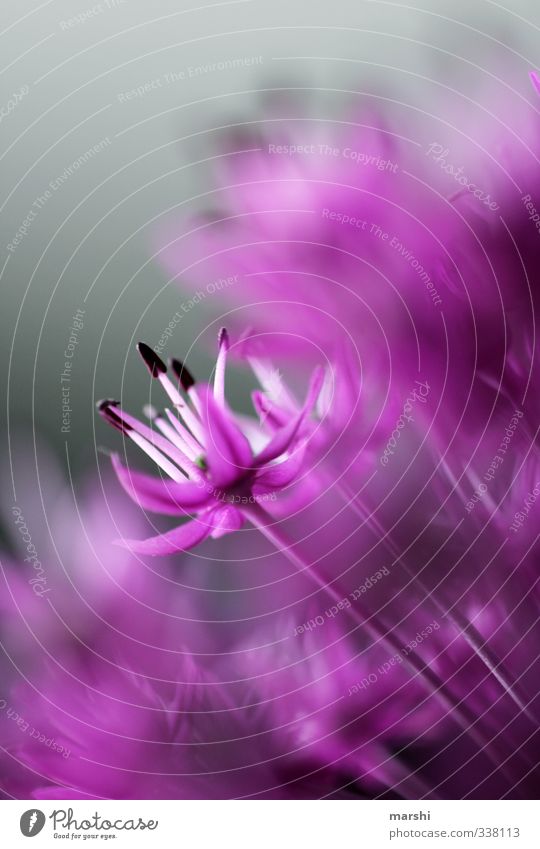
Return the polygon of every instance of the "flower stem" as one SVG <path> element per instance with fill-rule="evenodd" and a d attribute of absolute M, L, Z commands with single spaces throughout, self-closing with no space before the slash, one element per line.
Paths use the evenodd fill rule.
<path fill-rule="evenodd" d="M 484 664 L 492 675 L 525 716 L 536 725 L 536 721 L 522 698 L 518 693 L 516 684 L 502 667 L 502 662 L 496 658 L 473 624 L 457 610 L 452 610 L 450 605 L 445 603 L 444 599 L 430 591 L 419 576 L 415 574 L 401 556 L 397 548 L 390 538 L 384 527 L 347 485 L 339 484 L 338 489 L 354 511 L 382 542 L 394 558 L 394 562 L 399 563 L 406 573 L 426 596 L 430 598 L 436 607 L 463 637 L 474 652 Z"/>

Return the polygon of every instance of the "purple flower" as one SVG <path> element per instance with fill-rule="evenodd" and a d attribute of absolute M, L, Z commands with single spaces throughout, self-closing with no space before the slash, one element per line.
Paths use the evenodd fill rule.
<path fill-rule="evenodd" d="M 292 121 L 276 109 L 254 132 L 249 128 L 225 133 L 215 161 L 213 208 L 187 221 L 170 221 L 154 237 L 160 263 L 185 292 L 224 279 L 208 302 L 220 309 L 233 306 L 231 321 L 269 333 L 273 349 L 312 358 L 318 346 L 330 351 L 338 339 L 349 335 L 362 352 L 362 359 L 385 367 L 384 335 L 400 336 L 400 362 L 406 364 L 416 353 L 410 331 L 411 318 L 423 313 L 431 325 L 443 298 L 448 313 L 448 288 L 436 271 L 452 238 L 465 239 L 467 229 L 446 201 L 425 185 L 431 170 L 426 154 L 403 140 L 401 127 L 394 133 L 380 114 L 349 109 L 340 121 L 312 121 L 299 103 Z M 464 303 L 451 299 L 462 314 Z M 410 180 L 409 172 L 422 178 Z"/>
<path fill-rule="evenodd" d="M 213 386 L 196 384 L 184 365 L 175 359 L 170 363 L 179 385 L 172 383 L 162 359 L 142 342 L 138 348 L 153 378 L 160 381 L 175 410 L 166 409 L 162 415 L 150 410 L 152 428 L 120 409 L 118 402 L 107 400 L 98 403 L 99 413 L 111 424 L 138 445 L 168 477 L 153 477 L 126 467 L 117 456 L 113 456 L 113 465 L 120 482 L 129 495 L 144 509 L 171 515 L 194 515 L 189 521 L 170 531 L 142 541 L 122 539 L 121 544 L 135 552 L 150 555 L 163 555 L 192 548 L 208 537 L 216 538 L 240 529 L 251 508 L 290 486 L 306 472 L 305 449 L 310 432 L 309 419 L 322 389 L 324 374 L 319 367 L 313 372 L 304 403 L 300 406 L 284 386 L 280 406 L 263 392 L 254 392 L 253 401 L 263 421 L 240 419 L 227 408 L 224 390 L 225 368 L 229 342 L 227 331 L 221 330 Z M 256 362 L 255 367 L 264 384 L 272 374 L 263 363 Z"/>
<path fill-rule="evenodd" d="M 357 348 L 364 375 L 364 391 L 375 397 L 374 422 L 389 395 L 401 394 L 419 374 L 444 398 L 444 412 L 437 423 L 446 442 L 457 430 L 471 432 L 489 413 L 497 388 L 517 399 L 527 393 L 538 299 L 536 295 L 538 234 L 533 222 L 540 205 L 540 184 L 537 173 L 538 117 L 528 106 L 523 111 L 516 99 L 512 125 L 486 125 L 486 112 L 454 115 L 454 126 L 470 126 L 471 134 L 449 133 L 445 144 L 425 136 L 425 144 L 411 145 L 403 125 L 392 127 L 380 116 L 351 109 L 345 120 L 315 121 L 296 103 L 292 119 L 284 109 L 266 105 L 264 123 L 224 133 L 215 162 L 213 206 L 205 215 L 166 224 L 155 237 L 159 260 L 185 293 L 219 279 L 226 280 L 205 303 L 217 311 L 232 308 L 233 320 L 263 332 L 274 351 L 310 358 L 321 349 L 333 353 L 337 339 L 348 337 Z M 492 92 L 484 91 L 483 99 L 495 114 L 501 109 Z M 527 404 L 538 418 L 538 392 L 528 391 Z M 487 193 L 500 209 L 492 210 L 473 191 Z M 538 91 L 538 76 L 532 73 L 532 83 Z"/>

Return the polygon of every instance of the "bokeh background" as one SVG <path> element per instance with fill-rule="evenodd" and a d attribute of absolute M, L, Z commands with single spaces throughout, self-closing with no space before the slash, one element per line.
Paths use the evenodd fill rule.
<path fill-rule="evenodd" d="M 535 0 L 426 0 L 422 3 L 379 0 L 233 0 L 221 2 L 122 0 L 23 2 L 4 3 L 0 16 L 0 324 L 2 413 L 1 569 L 6 589 L 0 596 L 1 710 L 9 704 L 74 750 L 65 761 L 5 720 L 0 733 L 6 797 L 60 798 L 63 791 L 115 798 L 245 796 L 288 787 L 309 799 L 337 793 L 410 798 L 531 794 L 538 765 L 538 721 L 522 705 L 538 699 L 536 527 L 532 519 L 514 540 L 508 526 L 539 480 L 537 372 L 535 305 L 525 283 L 537 284 L 537 234 L 522 205 L 530 190 L 539 209 L 537 139 L 540 100 L 528 75 L 539 67 L 540 8 Z M 231 173 L 255 184 L 269 162 L 263 147 L 273 137 L 308 140 L 327 134 L 361 149 L 398 151 L 400 174 L 386 180 L 389 229 L 424 262 L 446 298 L 438 314 L 412 266 L 373 239 L 380 266 L 360 280 L 354 263 L 334 264 L 353 294 L 363 293 L 380 317 L 385 341 L 350 311 L 360 357 L 369 349 L 363 386 L 331 332 L 343 392 L 329 416 L 331 484 L 310 466 L 305 478 L 316 494 L 298 509 L 277 504 L 292 527 L 292 544 L 275 545 L 251 526 L 167 559 L 137 558 L 111 541 L 149 536 L 149 522 L 111 477 L 109 453 L 122 450 L 120 434 L 95 415 L 98 398 L 117 397 L 128 411 L 139 412 L 154 390 L 134 347 L 140 339 L 155 347 L 179 310 L 182 315 L 162 354 L 180 356 L 203 381 L 213 373 L 217 331 L 234 302 L 206 289 L 232 273 L 225 252 L 189 268 L 202 244 L 212 252 L 229 225 L 200 240 L 178 240 L 172 262 L 158 255 L 166 239 L 187 236 L 195 225 L 246 209 L 269 235 L 268 254 L 246 251 L 246 264 L 264 271 L 282 263 L 319 272 L 317 251 L 300 247 L 310 227 L 291 205 L 287 179 L 276 179 L 276 199 L 291 213 L 293 248 L 280 252 L 287 218 L 257 216 L 272 190 L 226 194 L 224 161 L 240 163 Z M 452 604 L 463 620 L 441 629 L 419 652 L 431 694 L 426 714 L 416 676 L 379 675 L 380 688 L 351 693 L 351 685 L 390 661 L 358 612 L 297 641 L 293 628 L 313 615 L 329 582 L 345 594 L 392 560 L 392 577 L 372 588 L 366 604 L 393 647 L 404 645 Z M 357 498 L 406 406 L 413 375 L 432 382 L 430 403 L 402 438 L 398 455 L 367 492 L 378 509 L 363 521 Z M 345 204 L 361 183 L 360 209 L 373 221 L 382 213 L 375 168 L 341 192 L 348 168 L 337 160 L 335 176 L 322 156 L 319 204 Z M 460 186 L 426 155 L 431 142 L 449 148 L 453 164 L 506 205 L 500 218 L 465 196 L 463 206 L 481 237 L 475 244 L 453 196 Z M 464 506 L 498 449 L 515 406 L 518 388 L 525 414 L 503 470 L 472 516 Z M 234 362 L 228 373 L 228 396 L 236 410 L 248 401 L 246 365 Z M 36 545 L 50 596 L 36 597 L 24 545 Z M 493 662 L 477 649 L 485 636 L 511 682 L 515 673 L 525 697 L 492 676 Z M 198 763 L 216 742 L 223 743 L 224 788 L 214 779 L 216 763 Z M 334 305 L 321 286 L 326 319 L 348 321 L 347 297 Z M 356 232 L 336 223 L 329 251 L 356 244 Z M 284 309 L 259 313 L 264 328 L 290 329 Z M 312 733 L 316 744 L 291 778 L 289 759 Z M 448 245 L 465 282 L 463 292 L 436 249 Z M 448 722 L 441 716 L 438 680 L 453 682 Z M 297 160 L 301 198 L 311 199 L 308 159 Z M 295 389 L 304 395 L 307 357 L 290 368 Z M 317 335 L 309 302 L 294 315 L 307 316 L 297 336 Z M 299 571 L 289 549 L 303 543 L 309 567 Z M 313 762 L 324 764 L 321 787 L 309 784 Z M 336 478 L 346 463 L 352 489 L 340 491 Z M 258 233 L 248 213 L 235 235 Z M 278 778 L 264 770 L 273 757 L 283 760 Z M 321 559 L 321 580 L 314 589 L 309 572 Z M 411 354 L 419 327 L 423 362 Z M 293 716 L 296 738 L 279 738 Z M 394 397 L 384 398 L 389 373 L 395 378 Z M 170 529 L 173 518 L 157 516 L 155 528 Z M 426 190 L 408 198 L 408 180 Z M 375 419 L 373 443 L 361 442 Z M 275 672 L 276 703 L 267 675 Z M 242 780 L 229 784 L 229 765 Z M 171 727 L 171 712 L 186 723 Z M 409 303 L 417 324 L 405 320 Z M 520 247 L 507 249 L 515 231 Z M 469 643 L 471 619 L 479 631 Z"/>

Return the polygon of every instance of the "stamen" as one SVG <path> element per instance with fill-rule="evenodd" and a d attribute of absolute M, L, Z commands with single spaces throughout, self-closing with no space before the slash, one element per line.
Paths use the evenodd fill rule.
<path fill-rule="evenodd" d="M 214 396 L 221 405 L 225 405 L 225 373 L 227 354 L 229 350 L 229 337 L 226 328 L 221 328 L 218 337 L 218 354 L 216 362 L 214 381 Z"/>
<path fill-rule="evenodd" d="M 144 413 L 173 445 L 175 445 L 182 454 L 183 458 L 183 466 L 190 469 L 197 478 L 201 478 L 199 470 L 194 462 L 196 457 L 200 454 L 201 447 L 187 430 L 169 410 L 165 408 L 164 412 L 169 418 L 171 422 L 175 422 L 178 426 L 176 428 L 172 427 L 156 409 L 153 405 L 148 404 L 143 407 Z"/>
<path fill-rule="evenodd" d="M 228 332 L 226 327 L 222 327 L 218 334 L 218 348 L 224 344 L 229 348 L 229 339 Z"/>
<path fill-rule="evenodd" d="M 112 399 L 105 399 L 100 401 L 96 404 L 99 414 L 110 424 L 122 433 L 127 434 L 131 430 L 130 426 L 122 421 L 122 420 L 112 408 L 119 406 L 119 402 Z"/>
<path fill-rule="evenodd" d="M 172 370 L 186 393 L 195 383 L 195 380 L 191 373 L 181 361 L 175 358 L 171 358 L 169 362 Z"/>
<path fill-rule="evenodd" d="M 158 379 L 174 406 L 181 407 L 185 406 L 185 402 L 177 388 L 174 385 L 167 374 L 159 374 Z"/>
<path fill-rule="evenodd" d="M 119 407 L 119 402 L 111 399 L 105 399 L 97 403 L 98 410 L 100 414 L 105 420 L 130 438 L 136 444 L 170 477 L 177 482 L 184 482 L 185 476 L 181 470 L 171 463 L 163 453 L 144 437 L 141 433 L 137 432 L 130 423 L 125 420 L 129 417 Z M 146 428 L 152 436 L 156 436 L 150 429 Z M 137 422 L 142 430 L 145 426 Z M 118 408 L 118 412 L 114 408 Z"/>
<path fill-rule="evenodd" d="M 194 460 L 196 456 L 200 453 L 201 446 L 184 425 L 179 422 L 176 416 L 166 409 L 165 412 L 175 427 L 174 440 L 170 436 L 172 442 L 191 460 Z M 163 417 L 152 404 L 146 404 L 143 408 L 144 413 L 151 421 L 157 423 L 158 418 L 168 427 Z M 164 433 L 163 427 L 160 427 L 161 432 Z M 184 404 L 184 409 L 187 409 Z"/>
<path fill-rule="evenodd" d="M 197 417 L 195 420 L 197 423 L 196 427 L 198 427 L 199 419 L 202 419 L 202 410 L 199 398 L 197 392 L 197 386 L 189 388 L 191 389 L 186 393 L 194 408 Z M 198 434 L 196 430 L 194 432 L 202 443 L 204 442 L 204 438 L 202 430 L 199 429 Z M 184 413 L 182 410 L 182 414 L 184 417 Z M 193 429 L 190 424 L 191 429 Z"/>
<path fill-rule="evenodd" d="M 181 483 L 185 482 L 186 478 L 182 471 L 175 466 L 152 444 L 141 435 L 135 431 L 131 430 L 128 435 L 132 440 L 137 445 L 172 479 L 177 482 Z"/>
<path fill-rule="evenodd" d="M 179 450 L 176 446 L 163 436 L 123 410 L 118 406 L 113 414 L 120 425 L 127 428 L 126 433 L 138 444 L 137 440 L 134 439 L 134 434 L 137 434 L 143 438 L 146 444 L 158 449 L 160 454 L 167 456 L 179 467 L 175 470 L 187 475 L 184 471 L 185 460 L 188 459 L 185 454 Z"/>
<path fill-rule="evenodd" d="M 158 379 L 174 406 L 181 414 L 187 425 L 198 440 L 202 443 L 204 439 L 202 428 L 197 418 L 193 412 L 189 407 L 187 403 L 178 390 L 174 385 L 166 373 L 159 373 Z M 191 393 L 188 397 L 192 398 Z"/>
<path fill-rule="evenodd" d="M 182 423 L 174 413 L 170 409 L 165 409 L 165 412 L 170 422 L 177 432 L 180 438 L 184 441 L 185 445 L 184 450 L 187 450 L 191 459 L 194 460 L 200 453 L 202 446 L 187 428 Z"/>
<path fill-rule="evenodd" d="M 152 377 L 157 378 L 161 375 L 166 373 L 167 369 L 164 363 L 158 355 L 145 343 L 137 343 L 137 349 L 146 365 Z"/>
<path fill-rule="evenodd" d="M 201 468 L 186 452 L 187 445 L 183 439 L 167 421 L 158 415 L 154 419 L 154 423 L 169 441 L 176 446 L 182 457 L 182 465 L 190 474 L 193 477 L 200 480 L 202 476 L 200 472 Z"/>

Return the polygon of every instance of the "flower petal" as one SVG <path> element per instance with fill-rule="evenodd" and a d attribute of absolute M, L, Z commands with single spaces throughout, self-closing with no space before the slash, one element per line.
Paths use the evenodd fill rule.
<path fill-rule="evenodd" d="M 254 408 L 258 414 L 262 424 L 274 431 L 287 424 L 290 417 L 290 413 L 288 413 L 277 405 L 259 390 L 255 390 L 252 394 L 252 400 Z"/>
<path fill-rule="evenodd" d="M 112 458 L 112 464 L 121 485 L 130 497 L 143 509 L 170 515 L 182 514 L 193 509 L 205 506 L 211 502 L 212 498 L 209 489 L 202 483 L 189 482 L 179 483 L 163 478 L 159 478 L 132 470 L 124 465 L 116 453 Z"/>
<path fill-rule="evenodd" d="M 245 471 L 253 467 L 253 455 L 248 441 L 226 410 L 217 403 L 210 388 L 204 385 L 197 385 L 192 391 L 197 391 L 201 416 L 206 438 L 205 442 L 206 460 L 213 479 L 217 486 L 226 486 L 239 479 Z"/>
<path fill-rule="evenodd" d="M 117 539 L 115 543 L 137 554 L 152 556 L 161 556 L 191 549 L 208 537 L 212 532 L 214 527 L 212 519 L 212 511 L 200 517 L 189 521 L 168 532 L 143 540 Z"/>
<path fill-rule="evenodd" d="M 303 465 L 305 456 L 305 445 L 297 448 L 293 454 L 284 461 L 268 467 L 257 476 L 252 488 L 252 492 L 254 496 L 263 495 L 283 488 L 289 485 L 294 479 L 298 477 Z"/>
<path fill-rule="evenodd" d="M 217 538 L 240 529 L 244 523 L 244 518 L 240 510 L 230 505 L 226 505 L 213 511 L 212 520 L 214 525 L 214 529 L 211 534 L 212 538 Z"/>
<path fill-rule="evenodd" d="M 277 431 L 265 448 L 256 456 L 255 463 L 259 467 L 270 462 L 287 451 L 292 443 L 305 419 L 310 415 L 316 402 L 324 380 L 324 371 L 320 368 L 316 368 L 312 375 L 305 402 L 300 412 L 289 421 L 289 423 Z"/>

